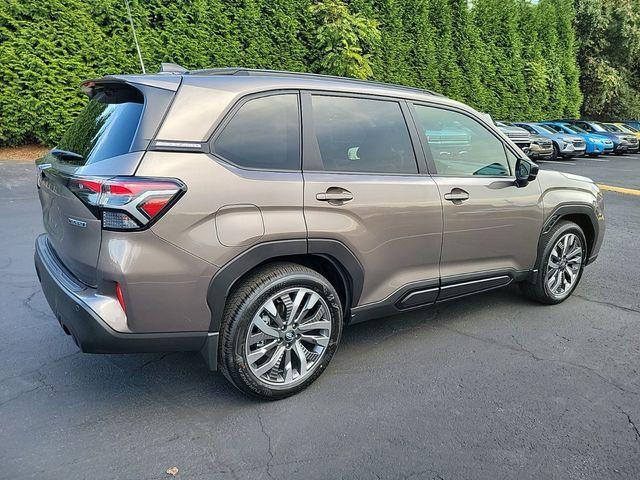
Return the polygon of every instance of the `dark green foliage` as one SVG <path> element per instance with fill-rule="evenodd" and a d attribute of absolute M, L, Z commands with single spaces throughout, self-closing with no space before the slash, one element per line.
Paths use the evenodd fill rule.
<path fill-rule="evenodd" d="M 380 42 L 380 35 L 377 22 L 359 13 L 352 13 L 346 4 L 339 0 L 325 0 L 311 6 L 309 10 L 318 27 L 314 33 L 315 57 L 313 64 L 314 69 L 322 73 L 366 79 L 373 76 L 370 60 L 371 54 L 368 52 Z"/>
<path fill-rule="evenodd" d="M 466 0 L 129 0 L 147 71 L 156 72 L 161 62 L 175 62 L 190 68 L 241 66 L 352 75 L 435 90 L 502 119 L 536 119 L 577 114 L 582 100 L 579 80 L 586 90 L 585 111 L 594 112 L 606 108 L 622 111 L 630 104 L 640 106 L 636 90 L 640 47 L 636 31 L 624 17 L 626 10 L 638 12 L 630 0 L 577 0 L 578 16 L 574 11 L 573 0 L 541 0 L 538 6 L 524 0 L 475 0 L 471 11 Z M 86 102 L 77 87 L 82 80 L 112 73 L 140 73 L 139 65 L 123 0 L 51 0 L 43 1 L 1 0 L 0 5 L 0 145 L 12 145 L 35 141 L 54 145 Z M 611 42 L 599 42 L 597 34 L 616 35 L 636 46 L 630 56 Z M 577 65 L 574 19 L 583 42 L 581 48 L 582 78 Z M 589 33 L 584 18 L 599 20 Z M 327 7 L 340 13 L 330 23 Z M 595 64 L 585 77 L 583 70 Z"/>
<path fill-rule="evenodd" d="M 486 65 L 492 62 L 486 55 L 486 51 L 478 29 L 474 25 L 471 13 L 468 8 L 468 0 L 448 0 L 451 7 L 452 30 L 451 34 L 453 44 L 454 54 L 460 67 L 461 82 L 459 99 L 482 111 L 488 110 L 488 92 L 486 87 L 482 82 L 482 72 Z"/>
<path fill-rule="evenodd" d="M 430 20 L 434 29 L 434 34 L 435 54 L 438 75 L 437 79 L 440 86 L 441 93 L 455 99 L 464 99 L 464 81 L 459 63 L 459 59 L 453 44 L 453 27 L 451 7 L 448 0 L 431 0 L 430 5 Z"/>
<path fill-rule="evenodd" d="M 587 116 L 609 119 L 640 118 L 640 3 L 636 0 L 575 0 L 576 10 L 575 24 L 576 34 L 580 42 L 578 59 L 581 70 L 581 87 L 584 97 L 583 113 Z"/>
<path fill-rule="evenodd" d="M 440 92 L 442 88 L 439 82 L 439 73 L 437 68 L 435 38 L 434 28 L 430 19 L 429 0 L 405 0 L 403 11 L 404 39 L 407 49 L 407 74 L 404 83 L 411 86 L 416 86 Z"/>
<path fill-rule="evenodd" d="M 529 99 L 527 94 L 525 78 L 525 63 L 523 59 L 523 42 L 519 28 L 519 11 L 515 1 L 493 0 L 477 0 L 474 4 L 474 20 L 484 44 L 486 51 L 485 58 L 492 61 L 492 68 L 484 70 L 486 74 L 483 82 L 489 90 L 491 97 L 488 104 L 490 111 L 498 118 L 519 120 L 528 117 Z"/>

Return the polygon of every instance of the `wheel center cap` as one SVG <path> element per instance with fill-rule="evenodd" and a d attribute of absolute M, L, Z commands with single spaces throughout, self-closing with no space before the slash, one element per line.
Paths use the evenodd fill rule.
<path fill-rule="evenodd" d="M 293 331 L 290 331 L 286 332 L 284 337 L 287 342 L 291 342 L 294 339 L 295 335 Z"/>

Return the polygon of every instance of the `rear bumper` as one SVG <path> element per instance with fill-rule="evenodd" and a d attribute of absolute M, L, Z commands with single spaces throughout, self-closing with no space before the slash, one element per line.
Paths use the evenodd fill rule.
<path fill-rule="evenodd" d="M 208 365 L 213 371 L 216 367 L 218 334 L 207 332 L 135 333 L 124 333 L 115 331 L 96 312 L 100 307 L 104 297 L 95 289 L 88 287 L 75 279 L 59 260 L 49 245 L 46 234 L 36 238 L 35 253 L 35 266 L 42 289 L 49 305 L 65 332 L 71 335 L 81 351 L 88 353 L 135 353 L 189 351 L 200 351 L 204 355 Z"/>

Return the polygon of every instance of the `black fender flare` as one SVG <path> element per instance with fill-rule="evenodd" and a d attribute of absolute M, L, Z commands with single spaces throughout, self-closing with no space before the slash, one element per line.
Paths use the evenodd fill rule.
<path fill-rule="evenodd" d="M 357 305 L 362 291 L 364 279 L 364 270 L 360 262 L 351 250 L 342 242 L 332 239 L 291 239 L 265 242 L 254 245 L 221 267 L 213 277 L 209 285 L 207 296 L 207 302 L 211 312 L 210 332 L 219 332 L 227 297 L 238 279 L 257 266 L 267 261 L 285 257 L 304 255 L 327 257 L 345 278 L 349 291 L 350 305 Z"/>
<path fill-rule="evenodd" d="M 538 263 L 542 253 L 542 240 L 547 233 L 552 229 L 555 224 L 565 216 L 575 214 L 586 215 L 589 219 L 594 232 L 594 241 L 598 238 L 600 229 L 596 214 L 592 206 L 587 204 L 561 204 L 555 208 L 544 223 L 542 229 L 538 243 L 536 263 L 530 281 L 535 282 L 538 271 Z M 587 264 L 589 263 L 590 259 L 588 259 Z"/>

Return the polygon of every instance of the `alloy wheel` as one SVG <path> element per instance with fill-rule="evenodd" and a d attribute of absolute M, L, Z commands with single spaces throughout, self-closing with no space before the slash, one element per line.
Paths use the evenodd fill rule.
<path fill-rule="evenodd" d="M 245 342 L 246 360 L 250 370 L 258 379 L 266 384 L 287 387 L 299 383 L 309 376 L 319 364 L 329 345 L 332 326 L 330 318 L 330 311 L 325 301 L 319 294 L 308 288 L 289 288 L 272 296 L 258 309 L 249 326 Z"/>
<path fill-rule="evenodd" d="M 545 278 L 545 283 L 550 294 L 556 298 L 563 298 L 569 295 L 576 283 L 582 264 L 584 251 L 581 239 L 575 233 L 566 233 L 559 238 L 551 250 L 547 264 L 547 270 Z"/>

